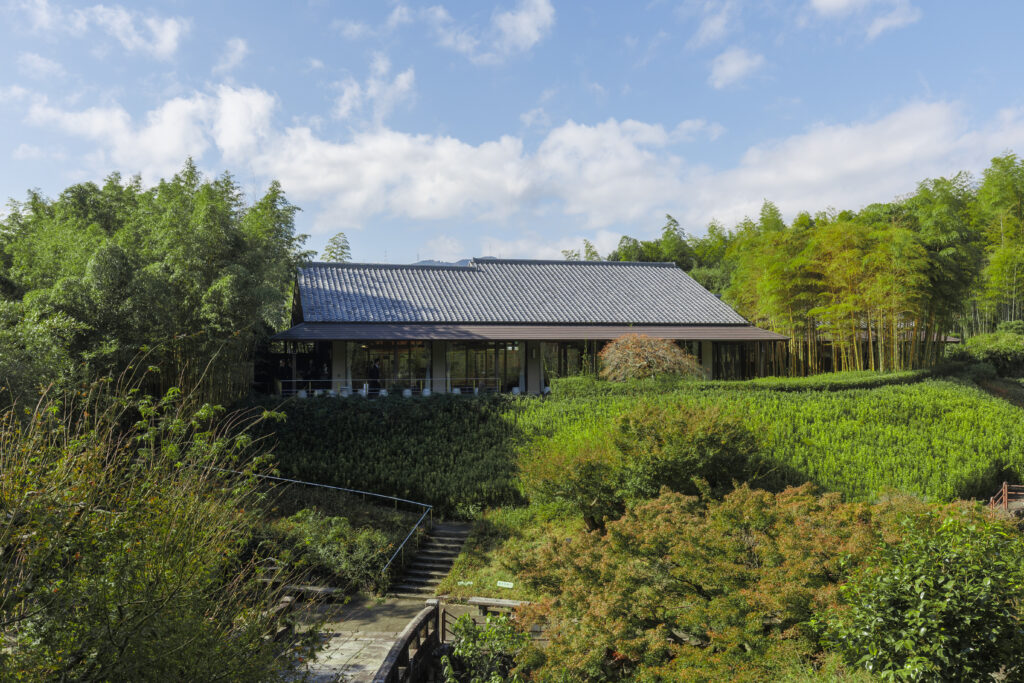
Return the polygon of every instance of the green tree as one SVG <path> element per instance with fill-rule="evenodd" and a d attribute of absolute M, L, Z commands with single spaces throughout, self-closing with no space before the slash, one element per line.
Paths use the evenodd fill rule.
<path fill-rule="evenodd" d="M 351 252 L 349 242 L 345 233 L 339 232 L 329 239 L 320 255 L 320 260 L 328 262 L 343 263 L 351 260 Z"/>
<path fill-rule="evenodd" d="M 1009 670 L 1014 677 L 1024 665 L 1024 632 L 1020 628 L 1022 614 L 1021 592 L 1024 587 L 1024 542 L 1008 523 L 987 518 L 977 513 L 966 512 L 943 519 L 931 513 L 906 520 L 898 541 L 888 543 L 840 590 L 844 607 L 827 620 L 827 643 L 843 652 L 849 662 L 889 681 L 979 681 Z"/>

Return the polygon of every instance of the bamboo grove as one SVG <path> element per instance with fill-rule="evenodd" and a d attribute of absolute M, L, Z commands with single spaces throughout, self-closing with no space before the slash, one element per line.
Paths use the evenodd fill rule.
<path fill-rule="evenodd" d="M 776 205 L 766 200 L 757 219 L 745 219 L 731 230 L 713 222 L 703 237 L 687 236 L 671 216 L 659 239 L 645 242 L 624 236 L 609 260 L 673 261 L 755 324 L 791 337 L 787 362 L 791 375 L 804 375 L 829 370 L 902 370 L 932 365 L 941 358 L 944 340 L 992 331 L 998 323 L 1024 317 L 1024 162 L 1011 153 L 994 159 L 978 180 L 967 173 L 922 181 L 913 193 L 887 203 L 871 204 L 858 211 L 826 209 L 815 213 L 801 212 L 787 225 Z M 593 259 L 592 247 L 583 251 Z"/>

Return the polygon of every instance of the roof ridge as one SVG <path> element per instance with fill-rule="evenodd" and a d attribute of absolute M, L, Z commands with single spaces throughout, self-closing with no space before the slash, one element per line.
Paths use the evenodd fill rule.
<path fill-rule="evenodd" d="M 629 261 L 614 261 L 600 260 L 596 261 L 580 260 L 534 259 L 508 259 L 488 257 L 482 258 L 477 257 L 470 260 L 473 265 L 484 264 L 548 265 L 596 266 L 600 265 L 611 266 L 634 266 L 678 268 L 675 262 L 651 262 Z"/>
<path fill-rule="evenodd" d="M 470 264 L 465 266 L 452 264 L 448 265 L 430 264 L 394 264 L 367 262 L 330 262 L 310 261 L 301 266 L 301 268 L 318 267 L 325 266 L 343 268 L 370 268 L 395 269 L 424 270 L 478 270 Z"/>

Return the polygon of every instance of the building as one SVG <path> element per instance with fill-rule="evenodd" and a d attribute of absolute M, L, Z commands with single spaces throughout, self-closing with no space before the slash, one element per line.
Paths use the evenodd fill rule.
<path fill-rule="evenodd" d="M 630 332 L 675 340 L 700 359 L 709 378 L 741 378 L 772 374 L 787 337 L 754 327 L 672 263 L 512 260 L 481 258 L 459 265 L 407 265 L 310 263 L 299 271 L 291 329 L 274 336 L 280 390 L 312 392 L 459 392 L 544 393 L 551 377 L 570 375 L 595 368 L 595 356 L 603 344 Z"/>

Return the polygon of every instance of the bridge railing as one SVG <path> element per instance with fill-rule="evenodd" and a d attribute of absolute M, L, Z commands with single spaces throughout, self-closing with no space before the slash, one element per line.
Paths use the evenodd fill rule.
<path fill-rule="evenodd" d="M 434 653 L 441 643 L 440 620 L 440 609 L 436 604 L 424 608 L 404 629 L 389 652 L 373 679 L 373 683 L 409 683 L 421 680 L 433 661 Z"/>
<path fill-rule="evenodd" d="M 1004 482 L 998 492 L 990 498 L 989 505 L 994 508 L 1001 508 L 1005 511 L 1009 510 L 1010 505 L 1016 503 L 1024 503 L 1024 485 L 1015 485 Z"/>

